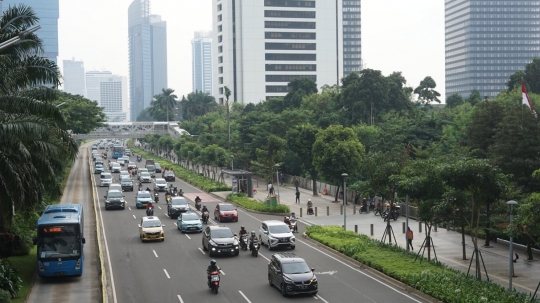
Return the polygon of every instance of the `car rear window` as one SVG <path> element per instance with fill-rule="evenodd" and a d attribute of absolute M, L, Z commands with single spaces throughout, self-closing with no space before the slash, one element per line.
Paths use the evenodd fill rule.
<path fill-rule="evenodd" d="M 220 210 L 223 211 L 230 211 L 235 210 L 234 206 L 232 205 L 220 205 Z"/>
<path fill-rule="evenodd" d="M 186 205 L 188 204 L 186 199 L 180 198 L 173 199 L 175 198 L 173 198 L 171 202 L 173 206 L 174 205 Z"/>

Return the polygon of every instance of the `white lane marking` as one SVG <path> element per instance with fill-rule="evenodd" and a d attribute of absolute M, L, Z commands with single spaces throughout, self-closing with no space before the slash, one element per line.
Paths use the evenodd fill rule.
<path fill-rule="evenodd" d="M 191 239 L 189 235 L 185 234 L 185 236 L 189 239 Z"/>
<path fill-rule="evenodd" d="M 161 211 L 161 207 L 159 206 L 158 207 Z"/>
<path fill-rule="evenodd" d="M 184 303 L 184 302 L 179 294 L 178 296 L 177 294 L 178 300 L 179 298 L 180 303 Z"/>
<path fill-rule="evenodd" d="M 177 223 L 174 223 L 175 226 L 178 226 Z"/>
<path fill-rule="evenodd" d="M 225 274 L 220 268 L 219 272 L 223 275 L 225 275 Z"/>
<path fill-rule="evenodd" d="M 382 281 L 362 271 L 357 269 L 343 261 L 340 260 L 335 257 L 330 255 L 327 253 L 320 250 L 305 242 L 298 240 L 296 241 L 299 242 L 326 256 L 359 273 L 383 285 L 408 298 L 415 302 L 419 303 L 423 303 L 422 302 L 393 287 Z"/>
<path fill-rule="evenodd" d="M 153 250 L 153 252 L 157 259 L 158 258 L 159 258 L 155 250 Z"/>
<path fill-rule="evenodd" d="M 163 269 L 164 272 L 168 279 L 170 279 L 170 277 L 166 269 Z"/>
<path fill-rule="evenodd" d="M 315 295 L 316 299 L 319 299 L 326 303 L 330 303 L 328 301 L 324 299 L 319 295 L 317 295 L 319 294 Z"/>
<path fill-rule="evenodd" d="M 128 206 L 128 209 L 131 211 L 132 210 L 131 207 Z"/>
<path fill-rule="evenodd" d="M 248 303 L 252 303 L 243 292 L 239 290 L 239 293 L 243 296 L 241 297 L 245 297 L 244 298 Z"/>
<path fill-rule="evenodd" d="M 202 254 L 206 254 L 201 248 L 197 248 L 201 251 Z"/>
<path fill-rule="evenodd" d="M 301 243 L 336 261 L 365 276 L 375 281 L 404 296 L 410 299 L 415 302 L 419 303 L 423 303 L 422 302 L 393 287 L 388 285 L 388 284 L 362 271 L 357 269 L 350 265 L 328 254 L 312 246 L 303 241 L 299 240 L 298 241 L 298 237 L 296 241 Z M 244 211 L 240 210 L 237 210 L 252 218 L 259 222 L 263 222 L 261 220 L 251 215 Z"/>
<path fill-rule="evenodd" d="M 313 295 L 313 298 L 317 300 L 318 300 L 318 297 L 315 295 Z"/>
<path fill-rule="evenodd" d="M 259 252 L 258 255 L 263 257 L 265 259 L 270 262 L 270 260 L 262 254 Z"/>

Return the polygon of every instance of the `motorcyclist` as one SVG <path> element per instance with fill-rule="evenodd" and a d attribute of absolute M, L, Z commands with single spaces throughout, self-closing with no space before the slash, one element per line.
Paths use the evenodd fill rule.
<path fill-rule="evenodd" d="M 150 192 L 151 191 L 149 187 L 148 187 L 144 190 Z"/>
<path fill-rule="evenodd" d="M 311 199 L 308 199 L 307 205 L 308 207 L 308 214 L 313 214 L 313 201 L 312 203 Z"/>
<path fill-rule="evenodd" d="M 298 220 L 298 218 L 295 213 L 296 212 L 292 212 L 290 218 L 290 220 Z"/>
<path fill-rule="evenodd" d="M 252 246 L 254 241 L 258 241 L 258 239 L 257 239 L 255 231 L 251 231 L 248 243 L 249 243 L 249 247 L 250 251 L 252 250 Z"/>
<path fill-rule="evenodd" d="M 148 210 L 151 209 L 155 208 L 154 207 L 152 202 L 150 200 L 146 205 L 147 213 L 148 215 Z"/>
<path fill-rule="evenodd" d="M 207 205 L 203 205 L 201 211 L 204 215 L 204 212 L 209 212 L 206 206 Z"/>
<path fill-rule="evenodd" d="M 213 258 L 210 262 L 210 264 L 207 268 L 207 273 L 208 285 L 210 285 L 210 277 L 211 279 L 210 273 L 216 271 L 220 271 L 221 269 L 217 265 L 215 260 Z"/>
<path fill-rule="evenodd" d="M 248 235 L 247 229 L 246 231 L 245 228 L 242 224 L 240 231 L 239 230 L 239 235 L 240 241 L 242 244 L 246 244 L 248 243 L 244 243 L 243 237 L 241 236 L 246 235 Z"/>
<path fill-rule="evenodd" d="M 208 220 L 209 215 L 209 211 L 206 206 L 207 205 L 203 205 L 201 211 L 203 219 L 203 221 L 207 222 Z M 206 220 L 205 217 L 205 212 L 207 213 L 206 216 Z"/>
<path fill-rule="evenodd" d="M 284 223 L 286 224 L 290 227 L 291 227 L 291 223 L 289 217 L 285 216 L 284 219 Z"/>
<path fill-rule="evenodd" d="M 198 196 L 196 196 L 195 201 L 197 203 L 201 202 L 201 198 Z"/>

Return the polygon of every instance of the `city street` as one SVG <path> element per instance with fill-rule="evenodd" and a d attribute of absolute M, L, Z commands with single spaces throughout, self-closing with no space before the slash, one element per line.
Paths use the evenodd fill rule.
<path fill-rule="evenodd" d="M 155 205 L 155 213 L 165 226 L 165 242 L 142 243 L 139 238 L 138 225 L 146 210 L 135 208 L 135 192 L 124 192 L 127 206 L 125 210 L 105 210 L 103 198 L 108 188 L 97 187 L 100 212 L 103 218 L 113 275 L 113 284 L 115 297 L 111 302 L 273 302 L 283 299 L 279 290 L 268 285 L 267 272 L 267 264 L 272 253 L 263 245 L 258 258 L 252 257 L 247 251 L 241 251 L 239 257 L 214 257 L 222 270 L 220 291 L 217 295 L 213 294 L 206 285 L 206 269 L 211 258 L 202 250 L 200 233 L 184 235 L 177 230 L 176 221 L 167 217 L 164 193 L 160 193 L 160 202 Z M 304 226 L 300 225 L 295 253 L 306 260 L 309 266 L 315 268 L 319 284 L 319 292 L 316 296 L 302 295 L 294 299 L 300 302 L 319 300 L 323 302 L 346 302 L 352 299 L 356 302 L 424 302 L 424 300 L 404 292 L 394 285 L 385 280 L 381 280 L 315 247 L 301 238 Z M 257 233 L 261 220 L 277 219 L 281 221 L 281 217 L 249 213 L 239 209 L 239 223 L 224 223 L 236 234 L 243 224 L 249 232 L 254 229 Z M 212 213 L 218 200 L 178 180 L 172 184 L 185 192 L 185 197 L 192 201 L 199 195 Z M 143 187 L 148 187 L 153 188 L 153 184 L 145 183 Z M 143 160 L 138 166 L 145 165 Z M 116 180 L 119 174 L 113 174 Z"/>

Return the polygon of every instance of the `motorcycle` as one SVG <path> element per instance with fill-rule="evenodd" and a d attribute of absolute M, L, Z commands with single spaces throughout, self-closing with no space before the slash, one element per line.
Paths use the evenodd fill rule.
<path fill-rule="evenodd" d="M 142 191 L 143 185 L 142 187 L 142 183 L 139 183 L 138 187 L 138 191 Z"/>
<path fill-rule="evenodd" d="M 243 234 L 242 236 L 241 234 L 241 238 L 240 243 L 241 247 L 243 250 L 247 250 L 248 246 L 248 236 L 247 234 Z"/>
<path fill-rule="evenodd" d="M 298 232 L 297 221 L 296 219 L 290 219 L 290 225 L 289 225 L 291 232 Z"/>
<path fill-rule="evenodd" d="M 258 252 L 260 247 L 260 245 L 257 239 L 256 238 L 252 240 L 251 239 L 249 245 L 252 256 L 256 257 L 258 256 Z"/>
<path fill-rule="evenodd" d="M 172 198 L 170 194 L 166 194 L 165 196 L 166 200 L 166 203 L 171 203 Z"/>
<path fill-rule="evenodd" d="M 313 206 L 308 206 L 307 213 L 309 215 L 313 215 L 314 213 Z"/>
<path fill-rule="evenodd" d="M 138 156 L 137 157 L 137 162 L 141 162 L 142 161 L 142 157 Z"/>
<path fill-rule="evenodd" d="M 386 211 L 385 209 L 381 215 L 381 216 L 385 222 L 388 220 L 392 220 L 396 221 L 399 216 L 400 212 L 400 206 L 394 206 L 391 212 L 387 207 Z"/>
<path fill-rule="evenodd" d="M 211 290 L 216 294 L 218 293 L 218 291 L 220 280 L 219 272 L 217 271 L 212 271 L 214 272 L 210 272 L 210 278 L 208 282 L 208 285 Z"/>
<path fill-rule="evenodd" d="M 209 213 L 210 212 L 206 211 L 202 214 L 202 221 L 204 224 L 208 224 Z"/>
<path fill-rule="evenodd" d="M 146 215 L 149 216 L 153 216 L 154 212 L 154 211 L 153 207 L 149 207 L 151 208 L 147 208 L 146 211 Z"/>
<path fill-rule="evenodd" d="M 155 203 L 158 203 L 159 201 L 159 193 L 155 192 L 154 195 L 154 199 Z"/>
<path fill-rule="evenodd" d="M 201 200 L 196 200 L 195 202 L 195 206 L 198 211 L 200 211 L 201 207 Z"/>

